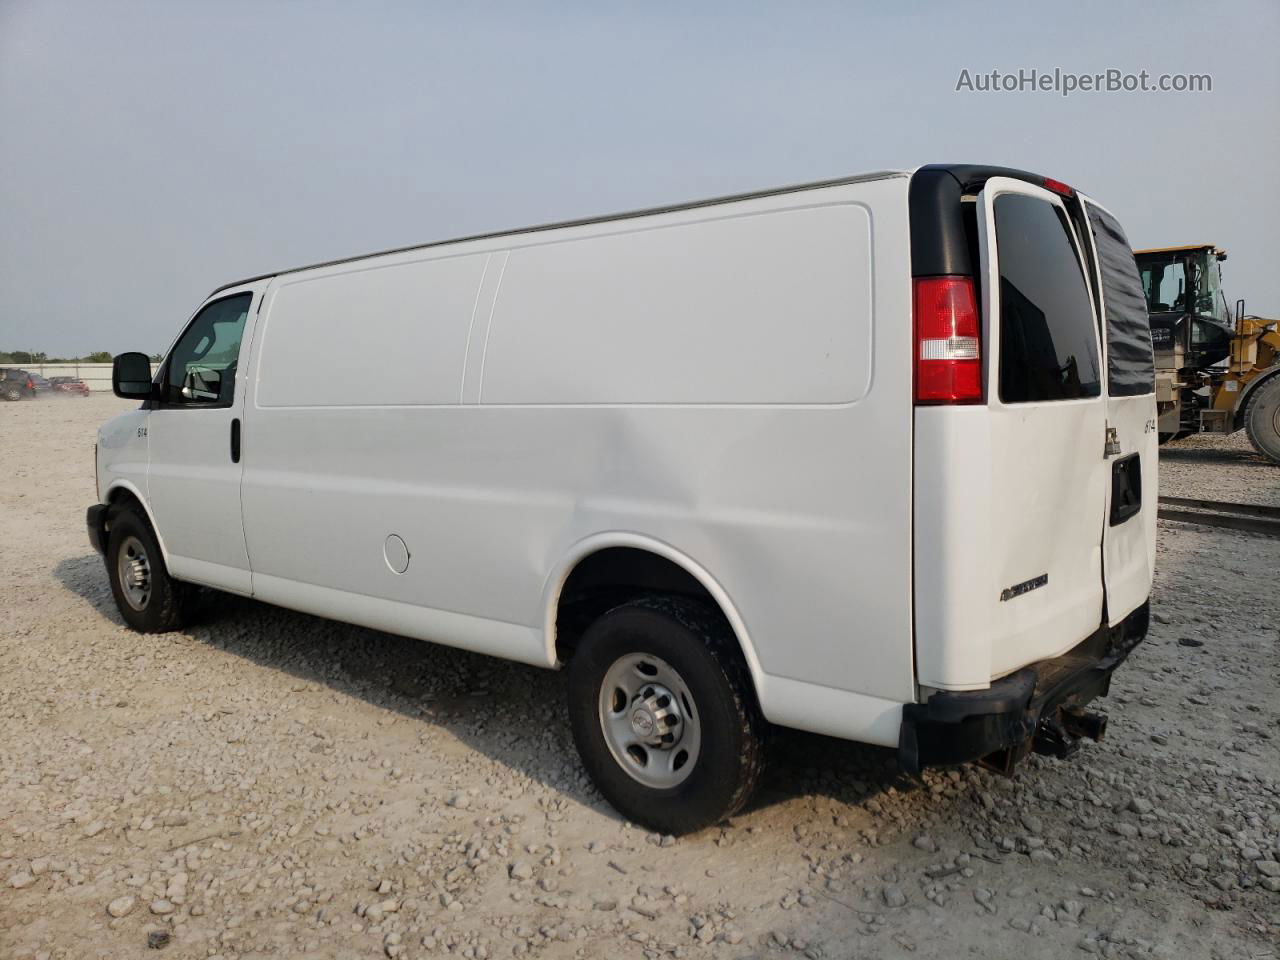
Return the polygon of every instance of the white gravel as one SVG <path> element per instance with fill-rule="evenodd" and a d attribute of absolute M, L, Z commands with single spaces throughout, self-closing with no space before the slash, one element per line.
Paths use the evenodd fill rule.
<path fill-rule="evenodd" d="M 1172 442 L 1161 447 L 1161 491 L 1169 495 L 1245 503 L 1280 505 L 1280 468 L 1256 452 L 1242 430 L 1227 437 L 1205 434 Z"/>
<path fill-rule="evenodd" d="M 128 404 L 110 397 L 0 404 L 0 958 L 149 957 L 148 936 L 175 957 L 620 957 L 1273 957 L 1280 955 L 1279 540 L 1162 523 L 1154 628 L 1100 705 L 1111 718 L 1107 739 L 1065 763 L 1034 759 L 1011 781 L 972 768 L 928 775 L 923 788 L 896 776 L 891 752 L 797 734 L 781 733 L 763 792 L 732 824 L 675 841 L 622 823 L 587 784 L 568 736 L 560 676 L 210 593 L 198 623 L 183 634 L 140 636 L 123 627 L 83 527 L 84 508 L 93 501 L 91 450 L 96 424 Z M 1280 469 L 1264 465 L 1236 438 L 1194 438 L 1165 448 L 1166 493 L 1280 503 Z"/>

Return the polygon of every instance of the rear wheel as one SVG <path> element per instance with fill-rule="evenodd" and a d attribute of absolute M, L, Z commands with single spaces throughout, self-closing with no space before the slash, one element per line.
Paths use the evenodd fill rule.
<path fill-rule="evenodd" d="M 7 387 L 4 391 L 4 396 L 7 401 L 19 401 L 21 398 L 21 391 L 16 387 Z"/>
<path fill-rule="evenodd" d="M 569 665 L 568 707 L 574 738 L 589 775 L 606 799 L 628 819 L 664 833 L 681 834 L 707 827 L 735 813 L 748 800 L 762 772 L 764 723 L 755 704 L 750 679 L 733 636 L 716 611 L 685 600 L 653 597 L 619 606 L 596 620 L 587 630 Z"/>
<path fill-rule="evenodd" d="M 1249 399 L 1243 420 L 1248 438 L 1257 451 L 1275 463 L 1280 464 L 1280 374 L 1270 376 L 1262 385 L 1255 389 Z"/>
<path fill-rule="evenodd" d="M 157 541 L 146 519 L 134 507 L 121 507 L 111 511 L 108 522 L 109 534 L 105 560 L 112 591 L 120 613 L 129 626 L 141 632 L 167 632 L 182 627 L 184 607 L 190 587 L 169 577 Z"/>

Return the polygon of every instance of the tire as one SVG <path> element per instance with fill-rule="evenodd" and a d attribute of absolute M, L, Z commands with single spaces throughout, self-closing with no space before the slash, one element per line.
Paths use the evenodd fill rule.
<path fill-rule="evenodd" d="M 21 392 L 16 387 L 9 387 L 4 392 L 5 401 L 19 401 L 22 397 Z"/>
<path fill-rule="evenodd" d="M 626 818 L 664 834 L 682 835 L 718 823 L 737 812 L 750 797 L 762 775 L 766 724 L 759 712 L 750 678 L 736 641 L 718 611 L 687 600 L 656 596 L 627 603 L 606 613 L 588 627 L 568 666 L 568 710 L 575 742 L 588 773 L 604 797 Z M 653 731 L 647 744 L 624 745 L 627 738 L 638 739 L 641 731 Z M 672 731 L 673 743 L 654 746 L 660 731 Z M 615 719 L 612 734 L 605 732 L 611 716 Z"/>
<path fill-rule="evenodd" d="M 132 629 L 145 633 L 159 633 L 177 630 L 183 625 L 185 608 L 190 588 L 169 576 L 157 541 L 146 518 L 135 507 L 126 506 L 111 510 L 108 519 L 109 534 L 105 559 L 112 592 L 121 615 Z"/>
<path fill-rule="evenodd" d="M 1248 438 L 1258 453 L 1280 465 L 1280 374 L 1274 374 L 1252 392 L 1247 404 L 1243 420 Z"/>

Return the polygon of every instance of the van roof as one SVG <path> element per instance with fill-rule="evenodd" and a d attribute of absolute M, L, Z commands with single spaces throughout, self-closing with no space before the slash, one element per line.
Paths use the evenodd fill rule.
<path fill-rule="evenodd" d="M 865 174 L 811 182 L 611 214 L 452 238 L 367 253 L 269 272 L 241 279 L 219 286 L 208 296 L 213 297 L 224 290 L 272 277 L 372 258 L 457 243 L 482 240 L 629 219 L 809 190 L 909 175 L 914 171 L 904 170 L 885 170 Z"/>

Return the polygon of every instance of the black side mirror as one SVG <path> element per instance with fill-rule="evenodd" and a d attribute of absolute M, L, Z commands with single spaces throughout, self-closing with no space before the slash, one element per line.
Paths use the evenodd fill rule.
<path fill-rule="evenodd" d="M 150 361 L 146 354 L 139 352 L 128 352 L 115 356 L 113 360 L 112 383 L 114 395 L 129 399 L 148 399 L 152 394 L 152 377 Z"/>

